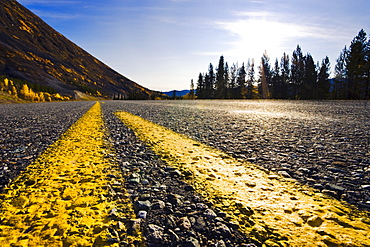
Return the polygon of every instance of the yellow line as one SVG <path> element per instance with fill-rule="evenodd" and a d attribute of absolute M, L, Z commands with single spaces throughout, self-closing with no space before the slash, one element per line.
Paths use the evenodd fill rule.
<path fill-rule="evenodd" d="M 285 179 L 273 173 L 265 171 L 250 163 L 243 162 L 235 159 L 222 152 L 207 146 L 139 117 L 126 112 L 116 112 L 117 116 L 159 155 L 170 165 L 180 170 L 185 176 L 187 180 L 196 190 L 217 207 L 224 211 L 229 219 L 239 225 L 241 230 L 269 246 L 370 246 L 370 219 L 368 214 L 359 211 L 332 198 L 316 192 L 289 179 Z"/>
<path fill-rule="evenodd" d="M 100 104 L 97 103 L 87 112 L 34 162 L 10 185 L 1 196 L 0 221 L 0 246 L 93 246 L 100 246 L 107 243 L 109 237 L 118 238 L 114 235 L 120 234 L 121 239 L 125 238 L 134 241 L 134 237 L 125 235 L 125 231 L 121 233 L 109 233 L 108 229 L 114 223 L 108 216 L 110 210 L 116 208 L 126 212 L 124 216 L 129 219 L 134 216 L 131 206 L 125 201 L 121 209 L 111 199 L 112 183 L 123 183 L 122 179 L 118 178 L 114 181 L 107 178 L 108 174 L 118 175 L 116 164 L 106 157 L 107 145 L 104 140 L 105 133 Z M 119 246 L 118 243 L 109 246 Z"/>

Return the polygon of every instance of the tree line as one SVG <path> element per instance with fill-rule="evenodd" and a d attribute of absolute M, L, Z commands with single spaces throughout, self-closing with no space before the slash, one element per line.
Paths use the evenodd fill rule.
<path fill-rule="evenodd" d="M 61 96 L 60 94 L 56 93 L 54 89 L 47 86 L 37 84 L 33 84 L 25 81 L 13 78 L 9 79 L 8 77 L 4 76 L 0 76 L 0 92 L 5 92 L 17 99 L 17 98 L 33 102 L 44 102 L 59 101 L 70 100 L 70 97 L 66 96 Z"/>
<path fill-rule="evenodd" d="M 206 73 L 199 73 L 196 89 L 196 98 L 201 99 L 267 99 L 271 98 L 276 99 L 349 99 L 353 100 L 364 99 L 370 99 L 370 37 L 368 40 L 366 32 L 362 29 L 352 41 L 349 47 L 344 47 L 336 61 L 334 78 L 330 78 L 330 74 L 331 64 L 327 56 L 320 62 L 315 63 L 311 53 L 303 54 L 301 47 L 298 44 L 291 56 L 284 53 L 280 60 L 276 59 L 272 66 L 267 51 L 262 55 L 257 76 L 255 74 L 255 61 L 251 59 L 239 66 L 238 63 L 233 63 L 230 68 L 223 55 L 220 57 L 218 65 L 215 69 L 211 62 Z M 194 87 L 192 79 L 191 87 Z"/>

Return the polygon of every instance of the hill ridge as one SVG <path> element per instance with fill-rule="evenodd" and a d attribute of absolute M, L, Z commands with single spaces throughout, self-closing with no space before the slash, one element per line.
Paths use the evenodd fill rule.
<path fill-rule="evenodd" d="M 113 97 L 115 95 L 121 95 L 125 98 L 136 99 L 152 99 L 162 94 L 148 89 L 120 74 L 96 58 L 54 29 L 39 17 L 15 0 L 1 0 L 0 5 L 0 75 L 5 75 L 29 81 L 30 82 L 47 86 L 54 88 L 58 93 L 75 97 L 75 90 L 97 96 Z"/>

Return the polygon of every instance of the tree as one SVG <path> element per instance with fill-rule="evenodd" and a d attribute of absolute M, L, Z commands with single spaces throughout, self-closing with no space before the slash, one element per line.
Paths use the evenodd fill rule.
<path fill-rule="evenodd" d="M 280 72 L 280 68 L 279 63 L 277 58 L 275 61 L 274 68 L 272 71 L 272 81 L 271 94 L 273 98 L 277 99 L 281 99 L 282 97 L 282 78 Z"/>
<path fill-rule="evenodd" d="M 317 75 L 315 63 L 312 56 L 308 53 L 303 59 L 304 59 L 304 76 L 303 81 L 301 85 L 300 94 L 299 98 L 302 99 L 313 99 L 315 96 L 316 85 Z"/>
<path fill-rule="evenodd" d="M 225 62 L 224 74 L 225 84 L 225 91 L 223 97 L 224 99 L 229 98 L 230 81 L 229 67 L 227 62 Z"/>
<path fill-rule="evenodd" d="M 236 98 L 237 96 L 237 76 L 239 68 L 238 69 L 238 64 L 235 64 L 235 63 L 231 66 L 230 70 L 229 83 L 228 97 L 231 98 Z"/>
<path fill-rule="evenodd" d="M 194 99 L 195 96 L 194 91 L 194 84 L 193 79 L 191 79 L 190 90 L 189 97 L 190 99 Z"/>
<path fill-rule="evenodd" d="M 203 99 L 205 96 L 205 84 L 202 73 L 199 73 L 197 84 L 196 94 L 199 99 Z"/>
<path fill-rule="evenodd" d="M 290 96 L 288 92 L 289 88 L 290 76 L 290 63 L 289 56 L 284 52 L 283 56 L 282 56 L 280 65 L 281 67 L 281 97 L 282 99 L 286 99 L 290 98 Z"/>
<path fill-rule="evenodd" d="M 252 61 L 248 60 L 248 63 L 247 83 L 246 88 L 247 86 L 246 94 L 246 98 L 250 99 L 254 98 L 253 92 L 255 79 L 255 71 L 254 66 L 255 68 L 254 59 L 250 60 Z"/>
<path fill-rule="evenodd" d="M 347 99 L 348 97 L 348 74 L 347 69 L 348 51 L 346 45 L 342 51 L 341 51 L 339 56 L 336 61 L 335 70 L 334 86 L 332 94 L 333 99 Z"/>
<path fill-rule="evenodd" d="M 244 64 L 243 62 L 241 69 L 240 67 L 238 71 L 237 82 L 237 86 L 238 88 L 236 98 L 237 98 L 241 99 L 245 97 L 245 88 L 246 90 L 245 83 L 246 73 Z"/>
<path fill-rule="evenodd" d="M 303 55 L 301 49 L 301 48 L 298 44 L 297 47 L 292 56 L 291 73 L 291 78 L 293 97 L 298 99 L 300 94 L 300 88 L 303 82 L 304 78 L 304 64 Z"/>
<path fill-rule="evenodd" d="M 212 63 L 210 63 L 208 71 L 208 74 L 206 74 L 205 81 L 205 98 L 213 98 L 214 91 L 214 87 L 215 77 L 214 71 Z"/>
<path fill-rule="evenodd" d="M 270 97 L 269 92 L 269 87 L 271 87 L 271 76 L 272 78 L 271 67 L 269 62 L 270 58 L 268 56 L 266 50 L 261 58 L 260 75 L 260 86 L 259 88 L 260 94 L 264 100 Z"/>
<path fill-rule="evenodd" d="M 317 87 L 316 98 L 321 99 L 328 99 L 329 94 L 330 90 L 330 83 L 329 79 L 330 73 L 330 65 L 329 58 L 326 56 L 322 61 L 320 69 L 318 75 Z"/>
<path fill-rule="evenodd" d="M 216 88 L 215 93 L 215 98 L 221 99 L 225 98 L 226 94 L 226 86 L 225 69 L 224 58 L 222 55 L 219 60 L 219 64 L 217 69 L 215 85 Z"/>
<path fill-rule="evenodd" d="M 368 43 L 367 45 L 367 35 L 365 31 L 361 29 L 358 35 L 353 39 L 349 48 L 347 60 L 348 85 L 348 99 L 364 99 L 369 96 L 365 94 L 367 90 L 366 85 L 366 80 L 367 82 L 366 76 L 368 73 L 366 70 L 367 59 L 366 56 Z"/>

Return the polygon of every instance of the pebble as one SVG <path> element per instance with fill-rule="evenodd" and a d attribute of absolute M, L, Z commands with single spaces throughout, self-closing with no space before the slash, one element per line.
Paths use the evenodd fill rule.
<path fill-rule="evenodd" d="M 370 159 L 367 142 L 370 137 L 370 122 L 363 120 L 370 117 L 370 107 L 358 101 L 348 102 L 327 101 L 323 102 L 286 101 L 259 103 L 255 101 L 243 101 L 230 103 L 222 101 L 182 101 L 169 104 L 155 101 L 153 105 L 139 103 L 132 104 L 128 107 L 122 104 L 122 108 L 156 123 L 228 153 L 235 157 L 252 162 L 268 170 L 284 171 L 299 182 L 310 186 L 331 184 L 345 189 L 324 188 L 333 196 L 338 196 L 346 191 L 354 191 L 359 193 L 349 195 L 344 199 L 348 202 L 369 211 L 368 207 L 361 207 L 367 202 L 370 195 L 370 190 L 360 184 L 368 185 L 370 181 Z M 247 107 L 249 114 L 241 112 Z M 272 175 L 271 179 L 279 179 Z M 197 106 L 202 103 L 202 109 Z M 353 175 L 350 171 L 357 171 Z M 167 119 L 170 115 L 172 120 Z M 227 128 L 227 139 L 225 134 Z"/>

